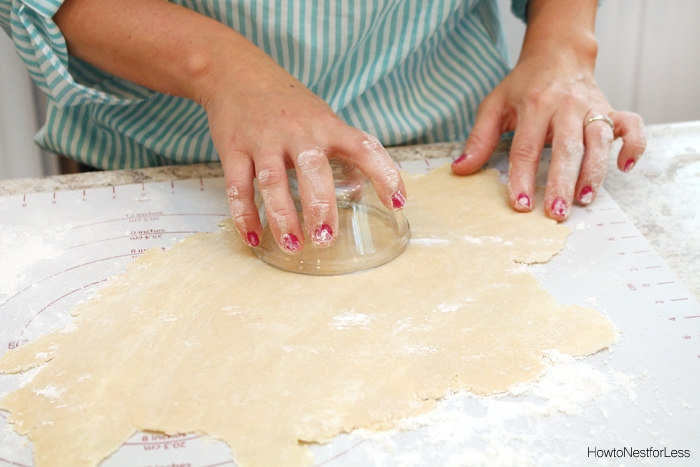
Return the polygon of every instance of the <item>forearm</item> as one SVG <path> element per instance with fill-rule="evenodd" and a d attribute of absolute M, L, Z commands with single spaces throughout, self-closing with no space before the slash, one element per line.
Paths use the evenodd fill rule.
<path fill-rule="evenodd" d="M 242 77 L 250 60 L 272 61 L 269 57 L 238 33 L 217 21 L 177 5 L 161 0 L 126 0 L 118 2 L 111 0 L 66 0 L 54 17 L 67 42 L 69 53 L 103 70 L 156 91 L 192 99 L 201 104 L 226 75 Z"/>
<path fill-rule="evenodd" d="M 528 11 L 528 25 L 521 53 L 520 60 L 527 59 L 531 54 L 544 52 L 554 57 L 557 50 L 575 54 L 575 59 L 583 65 L 593 70 L 597 53 L 597 43 L 594 32 L 597 7 L 597 0 L 530 0 Z"/>

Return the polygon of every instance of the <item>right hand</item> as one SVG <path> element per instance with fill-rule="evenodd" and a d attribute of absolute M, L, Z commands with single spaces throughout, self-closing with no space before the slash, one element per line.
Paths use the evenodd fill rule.
<path fill-rule="evenodd" d="M 262 235 L 262 226 L 254 200 L 253 178 L 257 178 L 270 229 L 278 245 L 287 253 L 298 253 L 304 246 L 304 234 L 289 190 L 286 169 L 296 169 L 307 237 L 318 247 L 328 247 L 334 242 L 338 231 L 338 217 L 332 173 L 328 159 L 338 157 L 358 167 L 373 183 L 380 199 L 389 209 L 400 210 L 406 201 L 405 187 L 398 171 L 387 152 L 377 139 L 342 122 L 327 104 L 255 46 L 249 43 L 247 50 L 236 49 L 236 67 L 232 70 L 224 60 L 212 72 L 213 79 L 206 82 L 206 92 L 198 99 L 207 112 L 211 134 L 222 163 L 232 218 L 239 233 L 247 244 L 256 247 Z M 242 74 L 241 59 L 246 65 Z"/>

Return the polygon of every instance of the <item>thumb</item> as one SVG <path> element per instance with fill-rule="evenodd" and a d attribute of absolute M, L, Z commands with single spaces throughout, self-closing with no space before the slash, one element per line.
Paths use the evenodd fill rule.
<path fill-rule="evenodd" d="M 455 174 L 462 175 L 468 175 L 478 171 L 489 159 L 497 146 L 501 136 L 501 111 L 499 106 L 488 100 L 483 101 L 479 108 L 474 125 L 467 139 L 462 155 L 453 162 L 452 169 Z"/>

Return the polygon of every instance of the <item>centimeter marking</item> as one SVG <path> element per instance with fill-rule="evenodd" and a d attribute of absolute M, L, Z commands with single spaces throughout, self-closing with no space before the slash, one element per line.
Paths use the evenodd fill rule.
<path fill-rule="evenodd" d="M 186 180 L 172 180 L 168 182 L 142 182 L 138 184 L 102 187 L 85 189 L 34 193 L 18 195 L 20 207 L 24 208 L 35 207 L 45 204 L 41 201 L 48 198 L 49 204 L 56 205 L 74 200 L 77 193 L 80 200 L 84 202 L 91 201 L 96 191 L 108 189 L 111 193 L 111 198 L 115 200 L 130 194 L 134 194 L 139 202 L 147 202 L 152 200 L 149 195 L 148 187 L 152 184 L 168 184 L 170 187 L 170 194 L 177 195 L 176 184 L 189 183 L 193 183 L 192 179 Z M 199 179 L 194 179 L 198 186 L 199 191 L 204 191 L 208 188 L 204 179 L 200 177 Z M 140 193 L 130 193 L 135 185 L 140 187 Z M 205 179 L 208 180 L 218 180 L 216 179 Z"/>

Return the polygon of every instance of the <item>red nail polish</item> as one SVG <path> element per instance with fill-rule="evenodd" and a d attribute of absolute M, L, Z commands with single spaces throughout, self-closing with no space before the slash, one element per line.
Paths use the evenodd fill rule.
<path fill-rule="evenodd" d="M 319 246 L 328 246 L 331 242 L 333 238 L 333 232 L 330 226 L 326 224 L 322 224 L 321 226 L 317 227 L 314 233 L 313 240 L 314 243 Z"/>
<path fill-rule="evenodd" d="M 530 197 L 526 194 L 522 193 L 518 196 L 517 200 L 517 204 L 522 207 L 527 208 L 531 208 L 532 204 Z"/>
<path fill-rule="evenodd" d="M 403 208 L 405 205 L 406 201 L 404 196 L 400 191 L 396 191 L 391 197 L 392 206 L 394 210 L 398 210 Z"/>
<path fill-rule="evenodd" d="M 465 160 L 466 158 L 466 154 L 463 154 L 457 158 L 453 163 L 454 164 L 458 164 Z"/>
<path fill-rule="evenodd" d="M 629 159 L 626 163 L 623 170 L 626 173 L 630 172 L 633 168 L 635 165 L 635 160 L 633 159 Z"/>
<path fill-rule="evenodd" d="M 285 250 L 291 253 L 296 253 L 301 249 L 301 245 L 297 236 L 293 234 L 289 233 L 284 235 L 283 235 L 282 239 L 283 247 Z"/>
<path fill-rule="evenodd" d="M 248 241 L 249 245 L 253 247 L 257 247 L 259 244 L 259 238 L 256 232 L 248 232 L 246 236 Z"/>
<path fill-rule="evenodd" d="M 552 204 L 551 209 L 554 214 L 558 217 L 565 218 L 568 213 L 568 206 L 565 200 L 561 198 L 556 198 Z"/>
<path fill-rule="evenodd" d="M 585 186 L 580 192 L 579 197 L 579 201 L 583 204 L 588 204 L 592 201 L 593 197 L 593 189 L 589 186 Z"/>

